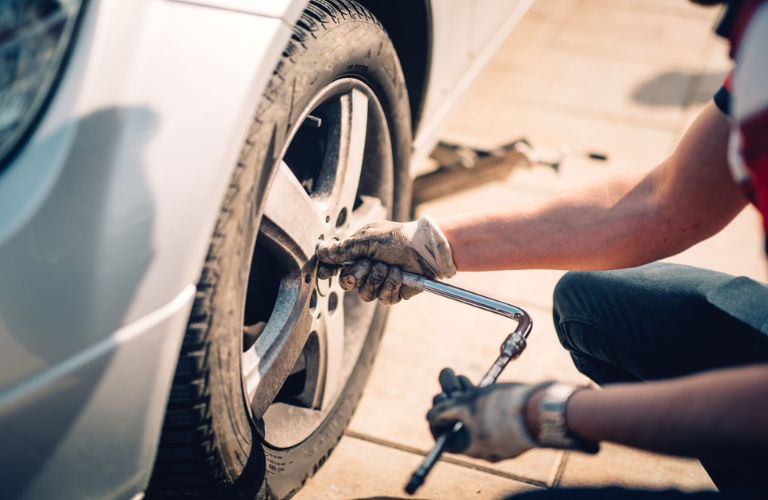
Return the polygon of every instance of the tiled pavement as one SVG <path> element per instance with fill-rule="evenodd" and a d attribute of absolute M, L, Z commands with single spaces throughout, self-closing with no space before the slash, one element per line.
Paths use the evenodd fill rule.
<path fill-rule="evenodd" d="M 418 211 L 438 215 L 502 205 L 522 206 L 584 183 L 596 181 L 617 173 L 650 168 L 666 156 L 719 84 L 728 67 L 724 44 L 710 33 L 718 12 L 696 7 L 683 0 L 539 0 L 470 91 L 448 128 L 446 138 L 480 146 L 493 146 L 524 135 L 543 151 L 571 150 L 559 175 L 544 168 L 515 171 L 509 178 L 423 205 Z M 329 460 L 297 498 L 400 498 L 408 474 L 432 444 L 423 416 L 437 388 L 436 375 L 446 365 L 478 378 L 496 354 L 499 342 L 510 327 L 507 321 L 424 294 L 393 308 L 375 367 L 350 428 Z M 581 485 L 624 485 L 655 488 L 712 489 L 711 482 L 697 461 L 676 459 L 608 445 L 595 457 L 538 449 L 515 459 L 493 465 L 457 456 L 445 457 L 418 496 L 422 498 L 497 498 L 528 489 Z M 532 313 L 535 323 L 528 351 L 505 371 L 504 380 L 534 381 L 549 378 L 583 381 L 558 343 L 550 320 L 551 292 L 561 273 L 552 271 L 517 271 L 497 273 L 468 273 L 453 279 L 456 283 L 523 306 Z M 757 215 L 749 208 L 722 233 L 670 260 L 763 279 L 765 274 Z M 583 152 L 592 151 L 608 154 L 608 162 L 590 161 Z"/>

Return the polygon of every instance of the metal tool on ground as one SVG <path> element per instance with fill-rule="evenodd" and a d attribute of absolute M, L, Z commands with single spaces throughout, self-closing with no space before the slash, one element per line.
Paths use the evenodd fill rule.
<path fill-rule="evenodd" d="M 562 154 L 553 158 L 549 158 L 533 148 L 527 139 L 521 138 L 491 149 L 486 149 L 444 142 L 440 142 L 431 154 L 431 158 L 439 167 L 435 170 L 419 176 L 413 181 L 413 206 L 489 182 L 501 180 L 511 174 L 514 169 L 523 166 L 543 165 L 558 171 L 563 158 Z"/>
<path fill-rule="evenodd" d="M 526 340 L 532 328 L 532 321 L 529 315 L 522 309 L 513 305 L 415 274 L 403 272 L 403 284 L 413 288 L 429 292 L 490 312 L 515 320 L 517 324 L 516 329 L 506 337 L 501 346 L 499 355 L 479 383 L 480 387 L 494 383 L 500 374 L 509 362 L 519 356 L 526 347 Z M 432 450 L 427 454 L 419 468 L 412 475 L 405 488 L 406 493 L 412 495 L 421 487 L 429 473 L 445 450 L 450 440 L 462 427 L 462 423 L 457 423 L 451 430 L 439 436 Z"/>

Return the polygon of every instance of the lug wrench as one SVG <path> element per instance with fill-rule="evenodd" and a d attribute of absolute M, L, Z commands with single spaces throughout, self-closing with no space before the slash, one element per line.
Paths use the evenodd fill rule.
<path fill-rule="evenodd" d="M 515 320 L 518 324 L 514 331 L 506 337 L 501 346 L 499 355 L 479 383 L 479 387 L 486 386 L 495 382 L 502 371 L 511 360 L 517 358 L 526 347 L 526 340 L 532 328 L 532 321 L 529 315 L 522 309 L 510 304 L 415 274 L 407 272 L 402 272 L 402 284 L 422 291 L 426 291 L 493 313 Z M 421 487 L 429 473 L 444 452 L 450 440 L 464 425 L 458 421 L 451 430 L 440 435 L 436 440 L 434 447 L 425 457 L 421 465 L 412 475 L 405 488 L 406 493 L 412 495 Z"/>

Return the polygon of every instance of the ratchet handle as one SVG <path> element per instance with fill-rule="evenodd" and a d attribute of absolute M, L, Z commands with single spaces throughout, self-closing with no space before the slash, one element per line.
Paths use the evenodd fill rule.
<path fill-rule="evenodd" d="M 402 284 L 420 291 L 427 291 L 440 296 L 496 314 L 518 321 L 528 316 L 524 310 L 512 305 L 462 288 L 437 281 L 418 274 L 402 271 Z"/>
<path fill-rule="evenodd" d="M 416 471 L 414 471 L 405 487 L 405 492 L 412 496 L 423 484 L 431 470 L 439 459 L 446 449 L 449 441 L 462 427 L 462 423 L 457 423 L 453 429 L 444 433 L 437 437 L 435 444 Z"/>
<path fill-rule="evenodd" d="M 473 292 L 429 278 L 425 276 L 405 271 L 402 271 L 402 285 L 421 291 L 425 291 L 496 314 L 518 321 L 524 321 L 528 316 L 524 310 L 510 304 Z"/>
<path fill-rule="evenodd" d="M 518 323 L 514 332 L 509 334 L 501 346 L 499 355 L 491 367 L 481 380 L 480 387 L 494 383 L 507 364 L 521 354 L 526 346 L 526 340 L 532 328 L 532 322 L 530 316 L 523 310 L 512 305 L 457 287 L 436 281 L 413 273 L 403 272 L 403 284 L 424 291 L 428 291 L 456 301 L 513 319 Z M 463 426 L 462 422 L 457 422 L 452 429 L 437 437 L 434 447 L 425 457 L 418 469 L 413 473 L 405 488 L 407 494 L 412 495 L 422 486 L 431 470 L 445 451 L 450 440 Z"/>
<path fill-rule="evenodd" d="M 532 328 L 532 322 L 530 316 L 522 309 L 510 304 L 420 275 L 402 271 L 402 284 L 420 291 L 427 291 L 446 298 L 515 320 L 518 324 L 513 333 L 509 334 L 501 346 L 500 353 L 494 363 L 482 379 L 479 386 L 485 386 L 495 382 L 501 371 L 505 368 L 509 361 L 517 357 L 526 348 L 526 340 Z M 463 426 L 462 422 L 457 422 L 451 429 L 437 437 L 434 446 L 426 456 L 420 466 L 412 475 L 405 488 L 406 493 L 412 495 L 421 487 L 432 469 L 446 449 L 450 441 Z"/>
<path fill-rule="evenodd" d="M 434 446 L 425 457 L 418 469 L 414 471 L 405 487 L 405 493 L 412 495 L 422 486 L 432 469 L 445 451 L 449 442 L 463 427 L 462 422 L 457 422 L 451 429 L 438 436 Z M 520 355 L 526 346 L 526 341 L 524 336 L 516 331 L 509 335 L 502 345 L 501 352 L 491 367 L 480 382 L 479 387 L 483 387 L 495 383 L 499 375 L 510 361 Z M 531 329 L 529 320 L 526 333 Z"/>

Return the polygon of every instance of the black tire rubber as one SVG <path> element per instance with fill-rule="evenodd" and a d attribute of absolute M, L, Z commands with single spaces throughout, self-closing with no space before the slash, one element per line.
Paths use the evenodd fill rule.
<path fill-rule="evenodd" d="M 288 449 L 273 449 L 261 444 L 245 402 L 241 372 L 243 298 L 249 273 L 250 259 L 260 223 L 265 193 L 298 114 L 318 91 L 337 78 L 350 77 L 365 81 L 380 101 L 389 125 L 393 154 L 394 180 L 393 218 L 402 219 L 410 216 L 411 186 L 408 170 L 411 135 L 407 90 L 396 52 L 381 24 L 364 8 L 351 0 L 312 0 L 302 15 L 264 93 L 226 195 L 203 268 L 168 403 L 153 475 L 147 490 L 147 498 L 283 498 L 292 496 L 322 465 L 338 442 L 356 407 L 376 353 L 386 317 L 386 308 L 379 306 L 359 359 L 334 409 L 313 434 L 303 442 Z"/>

